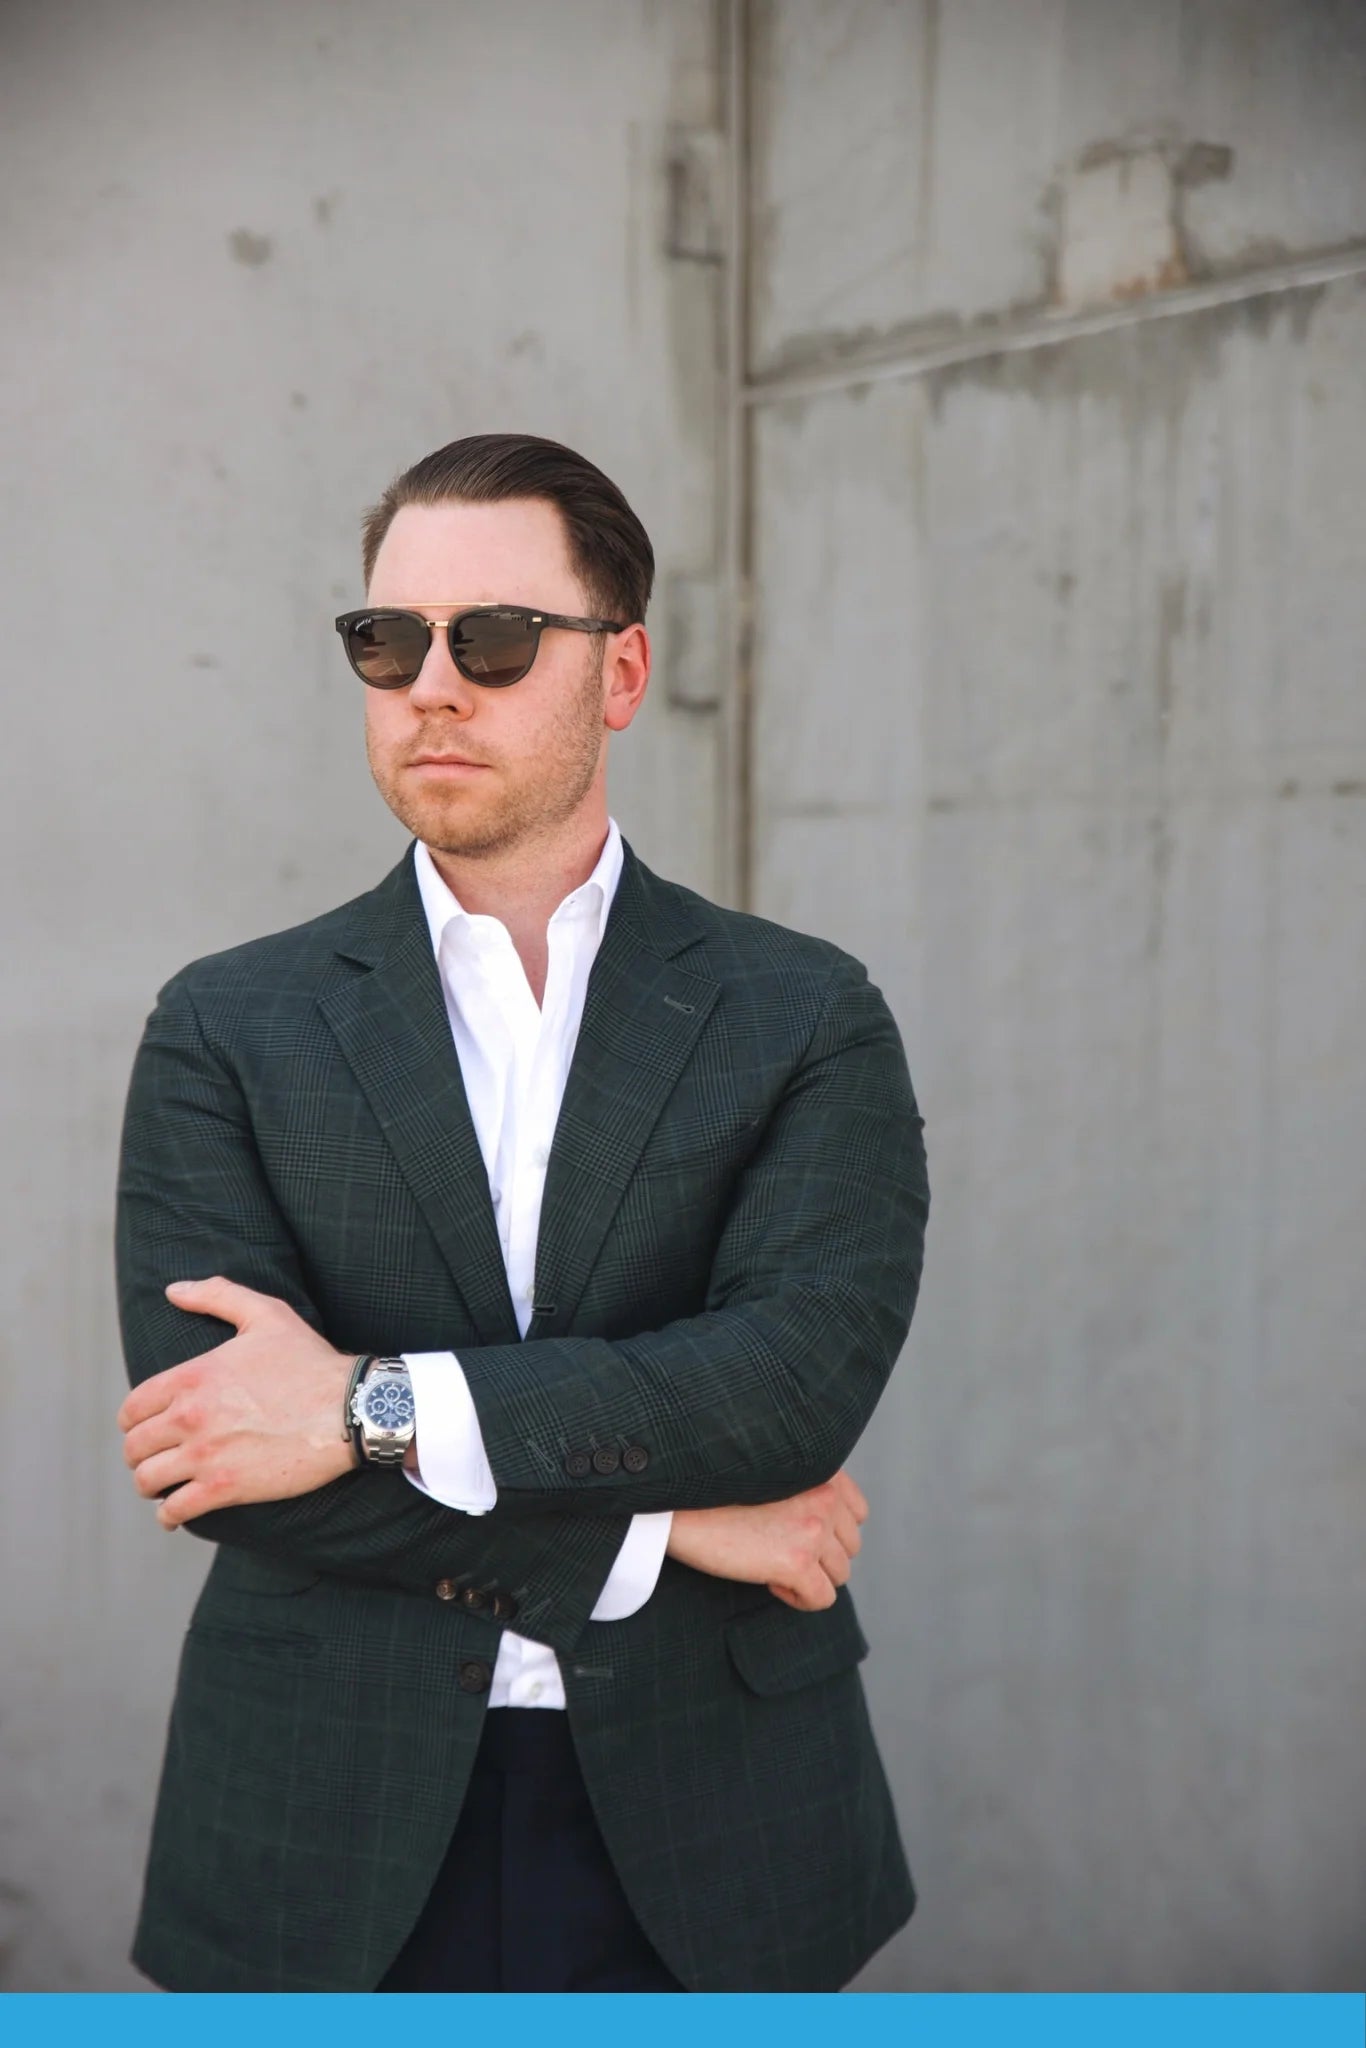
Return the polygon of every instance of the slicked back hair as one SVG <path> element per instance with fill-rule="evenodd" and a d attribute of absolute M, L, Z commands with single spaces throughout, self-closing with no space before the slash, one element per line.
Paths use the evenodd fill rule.
<path fill-rule="evenodd" d="M 583 584 L 591 615 L 612 619 L 625 625 L 644 620 L 654 577 L 654 556 L 650 538 L 618 487 L 586 458 L 559 442 L 533 435 L 486 433 L 459 438 L 421 459 L 398 476 L 362 520 L 363 577 L 368 588 L 381 543 L 396 513 L 405 505 L 432 505 L 452 501 L 487 503 L 523 498 L 548 500 L 558 508 L 563 521 L 570 564 Z"/>

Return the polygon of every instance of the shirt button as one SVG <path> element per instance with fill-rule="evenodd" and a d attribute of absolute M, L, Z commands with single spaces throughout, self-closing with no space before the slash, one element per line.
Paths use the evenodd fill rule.
<path fill-rule="evenodd" d="M 535 1700 L 539 1698 L 544 1690 L 543 1685 L 539 1682 L 535 1682 L 529 1689 L 529 1698 Z"/>
<path fill-rule="evenodd" d="M 457 1597 L 458 1588 L 455 1581 L 451 1579 L 442 1579 L 436 1583 L 435 1590 L 436 1597 L 444 1601 L 450 1601 Z"/>
<path fill-rule="evenodd" d="M 537 1146 L 532 1152 L 532 1161 L 535 1167 L 542 1169 L 548 1165 L 549 1157 L 549 1149 L 543 1146 Z"/>

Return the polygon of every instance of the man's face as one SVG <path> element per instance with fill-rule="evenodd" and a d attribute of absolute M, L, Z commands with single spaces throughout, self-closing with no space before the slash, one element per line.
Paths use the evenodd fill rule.
<path fill-rule="evenodd" d="M 551 835 L 588 802 L 605 769 L 604 681 L 598 640 L 584 633 L 546 628 L 529 674 L 510 686 L 492 689 L 472 683 L 454 667 L 444 634 L 435 633 L 421 673 L 411 686 L 393 691 L 364 687 L 367 752 L 374 780 L 392 810 L 412 833 L 436 851 L 469 856 L 491 855 Z M 492 504 L 448 503 L 400 508 L 380 545 L 366 603 L 417 609 L 441 621 L 474 604 L 507 602 L 579 617 L 594 612 L 570 566 L 559 509 L 544 499 L 521 499 Z M 464 765 L 431 763 L 430 755 L 459 756 Z"/>

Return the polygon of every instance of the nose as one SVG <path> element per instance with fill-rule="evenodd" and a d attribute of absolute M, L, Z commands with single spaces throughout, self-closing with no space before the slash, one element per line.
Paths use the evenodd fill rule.
<path fill-rule="evenodd" d="M 474 688 L 456 667 L 451 656 L 444 622 L 432 628 L 430 646 L 418 676 L 409 687 L 410 703 L 420 711 L 449 710 L 463 720 L 472 716 L 476 700 Z"/>

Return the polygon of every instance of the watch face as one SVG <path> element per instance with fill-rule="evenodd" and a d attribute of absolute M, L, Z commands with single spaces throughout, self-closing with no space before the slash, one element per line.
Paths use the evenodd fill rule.
<path fill-rule="evenodd" d="M 363 1413 L 373 1427 L 389 1430 L 404 1430 L 414 1423 L 415 1404 L 411 1386 L 407 1381 L 381 1375 L 365 1387 Z"/>

